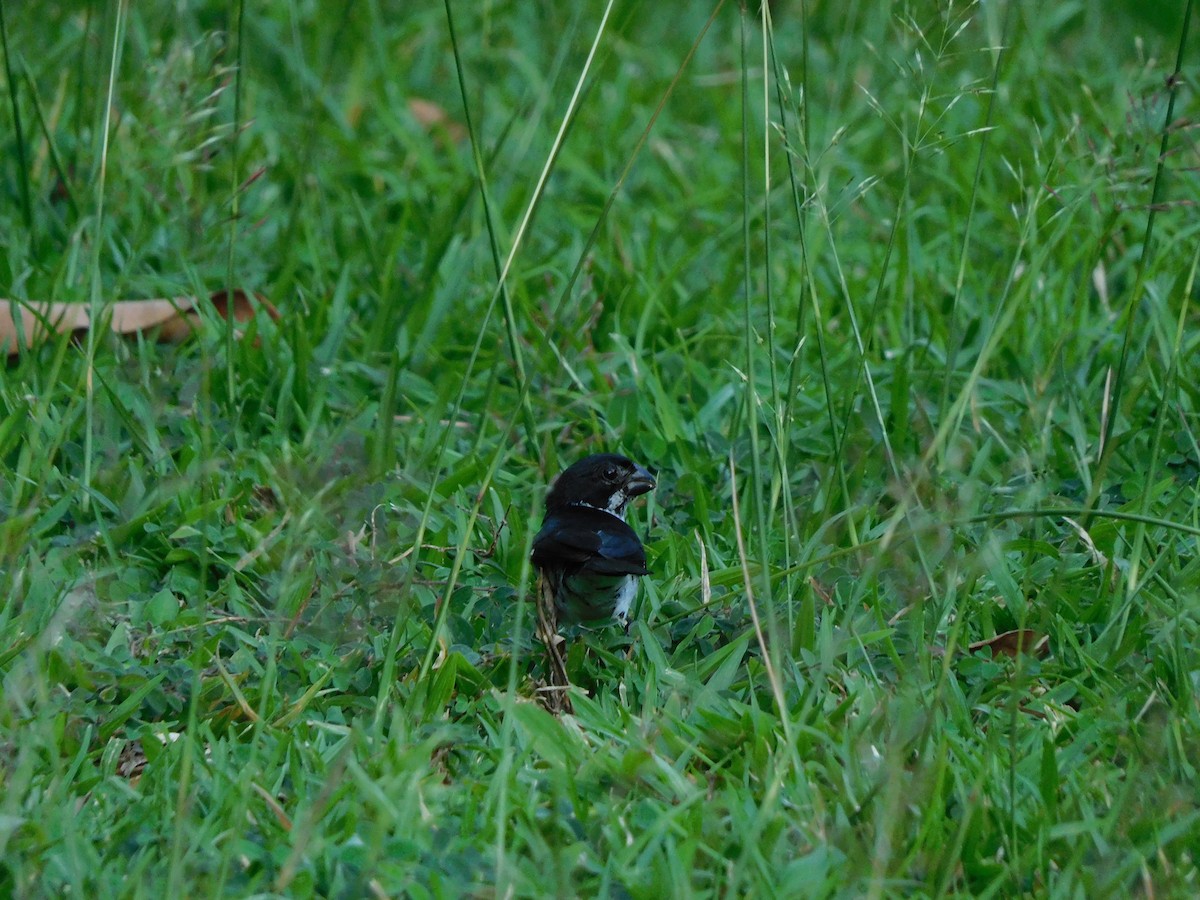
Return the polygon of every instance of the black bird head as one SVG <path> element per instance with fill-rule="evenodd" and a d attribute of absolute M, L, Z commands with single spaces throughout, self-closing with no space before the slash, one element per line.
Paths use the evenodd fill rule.
<path fill-rule="evenodd" d="M 652 490 L 656 485 L 656 480 L 647 470 L 625 457 L 617 454 L 596 454 L 578 461 L 562 472 L 547 495 L 546 504 L 547 515 L 575 506 L 584 506 L 607 511 L 623 520 L 626 506 L 631 499 Z"/>

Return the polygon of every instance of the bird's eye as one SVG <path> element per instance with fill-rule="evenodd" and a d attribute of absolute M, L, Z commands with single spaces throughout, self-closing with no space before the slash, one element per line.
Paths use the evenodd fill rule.
<path fill-rule="evenodd" d="M 607 466 L 603 472 L 603 476 L 606 480 L 615 481 L 619 473 L 616 467 L 612 466 Z"/>

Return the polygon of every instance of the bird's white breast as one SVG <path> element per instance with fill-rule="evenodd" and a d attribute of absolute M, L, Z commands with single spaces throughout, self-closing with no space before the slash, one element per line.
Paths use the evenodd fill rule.
<path fill-rule="evenodd" d="M 628 621 L 629 613 L 632 603 L 636 595 L 639 580 L 633 576 L 625 576 L 624 581 L 617 590 L 615 606 L 613 616 L 623 623 Z"/>

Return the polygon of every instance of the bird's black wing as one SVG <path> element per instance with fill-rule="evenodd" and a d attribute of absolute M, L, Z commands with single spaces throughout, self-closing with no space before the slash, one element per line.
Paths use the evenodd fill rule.
<path fill-rule="evenodd" d="M 573 507 L 548 515 L 533 542 L 532 561 L 536 567 L 570 570 L 586 570 L 595 574 L 640 576 L 648 574 L 644 549 L 635 531 L 621 519 L 605 511 L 586 507 Z"/>

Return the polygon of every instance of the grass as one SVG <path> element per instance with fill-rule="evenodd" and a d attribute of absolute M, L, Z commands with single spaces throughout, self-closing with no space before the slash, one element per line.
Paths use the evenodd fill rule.
<path fill-rule="evenodd" d="M 412 8 L 376 4 L 5 4 L 0 296 L 90 303 L 248 288 L 280 308 L 239 339 L 218 319 L 180 347 L 95 335 L 50 343 L 9 362 L 0 384 L 0 890 L 5 895 L 571 896 L 1193 896 L 1200 888 L 1200 614 L 1197 259 L 1195 97 L 1192 9 L 1025 3 L 774 4 L 771 23 L 734 5 L 463 4 Z M 544 669 L 533 631 L 528 552 L 547 482 L 566 463 L 594 450 L 621 450 L 658 471 L 660 488 L 632 513 L 652 562 L 631 635 L 603 631 L 571 646 L 575 716 L 556 720 L 530 700 Z M 1016 652 L 1016 629 L 1045 641 L 1040 652 Z"/>

